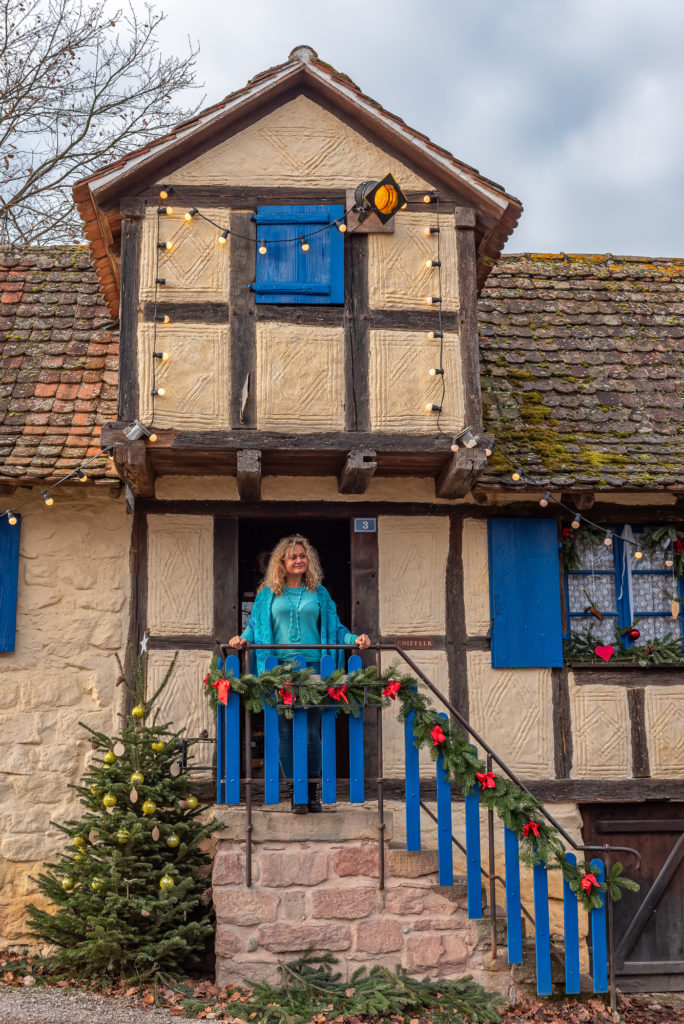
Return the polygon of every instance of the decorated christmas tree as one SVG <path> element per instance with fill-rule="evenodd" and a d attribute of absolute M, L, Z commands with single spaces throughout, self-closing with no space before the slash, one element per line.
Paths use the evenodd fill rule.
<path fill-rule="evenodd" d="M 57 948 L 49 957 L 49 969 L 74 977 L 143 979 L 159 971 L 174 975 L 189 973 L 204 963 L 214 934 L 213 907 L 207 893 L 210 861 L 205 842 L 216 826 L 200 822 L 202 810 L 185 767 L 180 735 L 159 721 L 155 705 L 175 666 L 174 658 L 158 690 L 146 701 L 144 662 L 134 659 L 130 683 L 122 675 L 120 679 L 134 695 L 136 703 L 129 715 L 121 716 L 120 734 L 114 738 L 88 729 L 95 754 L 77 789 L 84 812 L 81 818 L 54 824 L 68 837 L 68 847 L 56 863 L 48 864 L 36 881 L 40 890 L 54 906 L 54 912 L 29 907 L 29 923 L 32 936 Z"/>

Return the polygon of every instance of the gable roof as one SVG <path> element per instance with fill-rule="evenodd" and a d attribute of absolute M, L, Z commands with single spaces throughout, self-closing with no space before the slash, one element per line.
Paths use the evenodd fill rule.
<path fill-rule="evenodd" d="M 53 248 L 0 249 L 0 354 L 2 369 L 0 380 L 0 478 L 6 482 L 47 482 L 63 476 L 98 452 L 101 424 L 116 417 L 118 362 L 118 337 L 101 327 L 109 318 L 87 250 L 66 246 Z M 104 457 L 88 467 L 88 476 L 119 482 L 113 467 Z"/>
<path fill-rule="evenodd" d="M 265 105 L 294 90 L 308 89 L 322 97 L 421 168 L 433 179 L 454 191 L 477 210 L 478 283 L 481 287 L 522 213 L 522 203 L 499 186 L 387 111 L 360 90 L 350 78 L 319 59 L 314 50 L 305 45 L 294 48 L 286 62 L 259 73 L 241 89 L 174 128 L 166 135 L 106 166 L 74 186 L 73 196 L 84 223 L 84 231 L 110 312 L 115 316 L 118 309 L 120 218 L 117 201 L 124 195 L 135 195 L 188 159 L 188 151 L 214 144 L 250 118 L 255 119 Z"/>
<path fill-rule="evenodd" d="M 496 445 L 525 470 L 526 477 L 549 487 L 584 486 L 588 488 L 684 488 L 684 260 L 590 255 L 527 254 L 503 257 L 490 276 L 478 307 L 484 415 L 487 429 L 496 436 Z M 510 465 L 494 452 L 485 481 L 497 480 L 511 487 Z"/>

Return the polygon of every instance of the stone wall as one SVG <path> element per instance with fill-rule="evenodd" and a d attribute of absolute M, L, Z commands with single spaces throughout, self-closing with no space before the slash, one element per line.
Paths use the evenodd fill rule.
<path fill-rule="evenodd" d="M 490 989 L 507 992 L 512 983 L 504 954 L 493 966 L 481 940 L 481 929 L 467 920 L 465 885 L 438 886 L 436 853 L 410 853 L 385 846 L 385 888 L 378 887 L 377 817 L 373 810 L 341 808 L 336 813 L 297 819 L 285 811 L 254 811 L 253 887 L 245 885 L 244 809 L 218 809 L 227 829 L 218 833 L 213 873 L 213 895 L 217 918 L 216 953 L 217 984 L 224 985 L 240 981 L 277 980 L 277 964 L 294 958 L 310 948 L 333 953 L 345 978 L 360 966 L 383 965 L 393 969 L 399 963 L 414 975 L 454 979 L 469 974 Z M 388 840 L 392 831 L 392 814 L 386 816 Z"/>
<path fill-rule="evenodd" d="M 70 785 L 79 781 L 91 750 L 79 721 L 93 729 L 113 731 L 121 696 L 114 686 L 118 672 L 113 653 L 123 653 L 127 629 L 129 585 L 128 552 L 130 525 L 122 498 L 113 498 L 105 488 L 89 484 L 60 488 L 52 509 L 36 500 L 22 510 L 16 638 L 16 651 L 0 654 L 0 732 L 4 739 L 0 751 L 0 947 L 25 941 L 24 906 L 36 898 L 35 885 L 29 880 L 63 845 L 63 836 L 49 824 L 73 816 L 78 810 Z M 29 493 L 14 495 L 15 506 Z"/>

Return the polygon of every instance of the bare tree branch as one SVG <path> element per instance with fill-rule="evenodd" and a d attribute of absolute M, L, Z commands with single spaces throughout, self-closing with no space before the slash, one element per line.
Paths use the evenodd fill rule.
<path fill-rule="evenodd" d="M 136 13 L 132 5 L 111 15 L 105 13 L 107 0 L 98 0 L 90 5 L 81 0 L 0 0 L 0 242 L 29 244 L 75 241 L 82 237 L 81 225 L 71 197 L 71 185 L 100 167 L 148 143 L 194 112 L 175 105 L 173 96 L 195 86 L 195 62 L 198 51 L 190 42 L 186 57 L 164 57 L 159 51 L 156 34 L 165 16 L 146 3 L 144 16 Z"/>

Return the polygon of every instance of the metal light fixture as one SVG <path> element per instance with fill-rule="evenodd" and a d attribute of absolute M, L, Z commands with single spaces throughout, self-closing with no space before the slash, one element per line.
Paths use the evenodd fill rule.
<path fill-rule="evenodd" d="M 137 440 L 143 437 L 148 437 L 150 441 L 156 441 L 156 435 L 148 428 L 141 424 L 139 420 L 136 419 L 130 427 L 123 432 L 128 441 L 132 441 Z"/>
<path fill-rule="evenodd" d="M 478 440 L 477 435 L 474 435 L 470 426 L 467 426 L 458 434 L 454 436 L 451 447 L 451 451 L 456 451 L 461 445 L 469 449 L 476 447 Z"/>
<path fill-rule="evenodd" d="M 400 209 L 406 204 L 407 200 L 400 187 L 392 174 L 387 174 L 382 180 L 361 182 L 356 188 L 354 193 L 355 207 L 358 213 L 368 215 L 374 212 L 382 224 L 387 223 L 394 215 Z"/>

